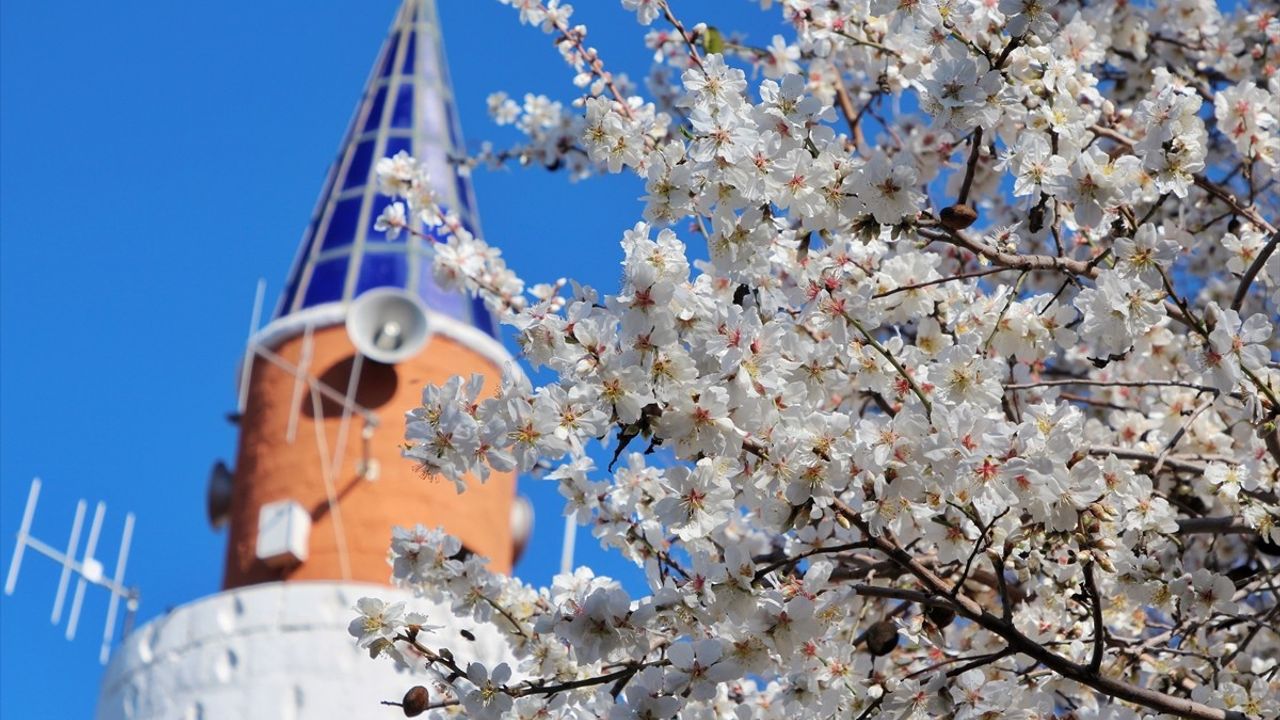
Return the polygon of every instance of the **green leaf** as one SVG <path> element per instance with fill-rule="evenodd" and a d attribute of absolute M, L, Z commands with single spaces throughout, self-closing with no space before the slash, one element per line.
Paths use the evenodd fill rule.
<path fill-rule="evenodd" d="M 709 54 L 716 54 L 723 53 L 725 44 L 723 36 L 717 28 L 709 26 L 703 38 L 703 46 L 705 51 Z"/>

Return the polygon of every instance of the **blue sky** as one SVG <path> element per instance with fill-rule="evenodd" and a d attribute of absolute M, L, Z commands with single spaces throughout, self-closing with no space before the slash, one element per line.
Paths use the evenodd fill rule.
<path fill-rule="evenodd" d="M 395 9 L 397 0 L 263 0 L 237 3 L 91 2 L 54 3 L 7 0 L 0 4 L 0 491 L 0 568 L 6 571 L 30 480 L 37 475 L 45 480 L 32 534 L 55 544 L 65 543 L 77 498 L 108 503 L 100 556 L 110 570 L 126 510 L 138 516 L 127 581 L 143 590 L 140 623 L 218 589 L 226 536 L 207 527 L 203 506 L 207 471 L 214 459 L 235 457 L 236 434 L 224 415 L 234 407 L 235 370 L 246 336 L 255 282 L 264 277 L 270 304 L 278 293 L 324 176 Z M 530 283 L 570 275 L 606 291 L 616 288 L 620 233 L 640 218 L 642 186 L 634 177 L 608 177 L 575 184 L 540 169 L 477 173 L 475 181 L 484 233 Z M 77 639 L 69 644 L 48 619 L 58 577 L 53 563 L 28 554 L 15 595 L 0 601 L 0 716 L 91 717 L 101 671 L 96 658 L 106 604 L 105 592 L 89 591 Z M 490 138 L 500 147 L 515 138 L 491 125 L 483 101 L 492 90 L 572 98 L 571 74 L 545 34 L 518 24 L 514 12 L 491 0 L 438 0 L 464 129 L 471 148 Z M 610 68 L 642 78 L 650 63 L 642 30 L 615 0 L 580 0 L 574 21 L 587 23 Z M 562 525 L 554 486 L 526 480 L 521 489 L 535 499 L 538 523 L 532 547 L 517 572 L 533 582 L 545 582 L 556 569 Z M 684 19 L 741 29 L 762 46 L 779 25 L 740 0 L 683 0 L 673 3 Z M 579 560 L 607 571 L 629 573 L 598 553 L 586 533 L 579 535 Z"/>

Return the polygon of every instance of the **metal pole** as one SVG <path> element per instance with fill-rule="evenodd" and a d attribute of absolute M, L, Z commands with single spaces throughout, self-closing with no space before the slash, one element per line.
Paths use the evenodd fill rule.
<path fill-rule="evenodd" d="M 5 586 L 5 595 L 12 595 L 15 588 L 19 570 L 27 544 L 27 539 L 33 519 L 35 508 L 41 485 L 39 477 L 33 479 L 22 521 L 17 535 L 17 539 Z"/>
<path fill-rule="evenodd" d="M 70 576 L 74 563 L 75 552 L 78 546 L 79 536 L 83 521 L 86 508 L 86 504 L 83 499 L 78 502 L 72 530 L 66 553 L 60 559 L 63 567 L 51 616 L 51 622 L 55 625 L 60 622 L 61 613 Z"/>
<path fill-rule="evenodd" d="M 108 610 L 102 645 L 100 649 L 100 663 L 105 664 L 109 654 L 111 642 L 113 638 L 118 607 L 122 591 L 126 592 L 122 586 L 135 518 L 132 513 L 127 513 L 113 579 L 113 583 L 115 587 L 111 588 L 111 597 Z"/>
<path fill-rule="evenodd" d="M 245 411 L 247 404 L 250 380 L 255 357 L 253 338 L 259 325 L 262 305 L 265 291 L 265 279 L 260 278 L 257 284 L 250 328 L 243 364 L 241 370 L 239 394 L 237 409 L 242 416 Z"/>
<path fill-rule="evenodd" d="M 560 570 L 560 574 L 570 574 L 573 570 L 574 552 L 575 548 L 577 523 L 575 518 L 576 512 L 566 516 L 562 548 Z"/>
<path fill-rule="evenodd" d="M 302 397 L 303 386 L 309 376 L 310 366 L 313 354 L 313 339 L 314 325 L 307 324 L 304 332 L 303 343 L 298 366 L 294 375 L 294 381 L 293 394 L 290 405 L 290 412 L 286 434 L 286 443 L 293 444 L 296 438 L 296 432 Z"/>
<path fill-rule="evenodd" d="M 73 600 L 66 635 L 67 640 L 74 639 L 86 587 L 85 566 L 93 560 L 105 510 L 105 503 L 99 502 L 96 507 L 94 518 L 92 522 L 83 560 L 78 565 L 80 577 Z"/>

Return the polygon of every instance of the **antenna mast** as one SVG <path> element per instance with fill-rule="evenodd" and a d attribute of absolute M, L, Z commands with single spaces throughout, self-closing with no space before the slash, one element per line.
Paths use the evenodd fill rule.
<path fill-rule="evenodd" d="M 62 569 L 50 621 L 56 626 L 60 621 L 72 572 L 78 576 L 65 635 L 68 641 L 75 638 L 86 588 L 90 584 L 105 588 L 111 594 L 99 657 L 100 663 L 106 664 L 114 634 L 119 602 L 123 599 L 126 604 L 126 628 L 130 627 L 140 596 L 138 589 L 124 586 L 124 576 L 135 518 L 131 512 L 126 514 L 114 572 L 111 579 L 105 578 L 103 565 L 95 556 L 106 507 L 104 502 L 97 502 L 84 553 L 80 560 L 76 560 L 86 507 L 84 498 L 78 501 L 66 551 L 62 552 L 30 534 L 41 485 L 40 478 L 35 478 L 32 482 L 4 588 L 5 595 L 13 595 L 22 561 L 28 548 L 60 564 Z"/>

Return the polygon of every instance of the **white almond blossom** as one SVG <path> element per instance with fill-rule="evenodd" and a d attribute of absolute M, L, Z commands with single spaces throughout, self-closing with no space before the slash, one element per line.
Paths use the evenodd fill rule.
<path fill-rule="evenodd" d="M 581 179 L 610 172 L 634 178 L 635 207 L 618 206 L 617 236 L 578 238 L 572 217 L 538 220 L 567 242 L 619 242 L 617 285 L 596 289 L 554 277 L 525 280 L 436 197 L 426 165 L 404 154 L 378 161 L 379 189 L 390 197 L 375 229 L 427 243 L 438 283 L 482 299 L 508 329 L 521 357 L 497 386 L 457 378 L 430 386 L 405 420 L 406 460 L 465 489 L 497 472 L 538 472 L 565 500 L 564 514 L 644 578 L 631 586 L 579 566 L 540 589 L 498 573 L 441 528 L 396 529 L 389 558 L 393 581 L 477 622 L 490 623 L 507 644 L 508 664 L 462 664 L 420 616 L 366 597 L 349 629 L 361 646 L 426 666 L 437 684 L 435 716 L 551 718 L 1016 718 L 1273 717 L 1277 703 L 1274 573 L 1280 536 L 1280 342 L 1275 331 L 1280 285 L 1277 111 L 1280 19 L 1258 4 L 926 0 L 762 0 L 781 25 L 759 37 L 703 24 L 678 2 L 623 0 L 620 9 L 640 22 L 655 63 L 642 95 L 560 1 L 505 0 L 517 21 L 539 28 L 569 67 L 561 92 L 490 95 L 486 109 L 514 145 L 457 161 L 466 167 L 537 164 Z"/>

